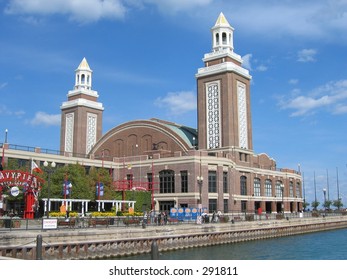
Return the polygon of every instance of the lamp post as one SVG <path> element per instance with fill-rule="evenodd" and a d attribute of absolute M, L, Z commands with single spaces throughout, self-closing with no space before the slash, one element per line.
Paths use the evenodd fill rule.
<path fill-rule="evenodd" d="M 8 129 L 5 129 L 5 143 L 7 143 L 8 131 Z"/>
<path fill-rule="evenodd" d="M 324 202 L 324 212 L 326 209 L 326 190 L 327 189 L 323 188 Z"/>
<path fill-rule="evenodd" d="M 8 129 L 5 129 L 5 138 L 4 142 L 2 146 L 2 160 L 1 164 L 3 169 L 4 168 L 4 164 L 5 148 L 5 144 L 7 144 L 7 139 L 8 135 L 7 137 L 8 133 Z"/>
<path fill-rule="evenodd" d="M 51 176 L 54 172 L 54 168 L 56 167 L 56 163 L 54 161 L 49 164 L 46 160 L 43 165 L 44 165 L 45 169 L 45 170 L 48 174 L 48 181 L 47 196 L 47 200 L 46 217 L 49 218 L 50 202 L 50 192 Z"/>
<path fill-rule="evenodd" d="M 202 191 L 203 177 L 201 176 L 197 176 L 197 181 L 199 188 L 199 202 L 200 214 L 201 216 L 202 208 Z"/>
<path fill-rule="evenodd" d="M 282 183 L 281 188 L 282 201 L 281 206 L 281 211 L 284 215 L 284 186 Z"/>

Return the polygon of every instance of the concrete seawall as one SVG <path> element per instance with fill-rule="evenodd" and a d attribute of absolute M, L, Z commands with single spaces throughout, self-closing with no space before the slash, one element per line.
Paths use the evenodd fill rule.
<path fill-rule="evenodd" d="M 42 237 L 42 259 L 85 259 L 108 258 L 144 253 L 150 253 L 152 241 L 156 240 L 160 251 L 173 250 L 230 243 L 281 237 L 342 228 L 347 228 L 347 215 L 321 218 L 304 218 L 284 220 L 226 223 L 218 223 L 198 225 L 194 224 L 184 224 L 174 225 L 127 228 L 68 229 L 60 230 L 14 231 L 1 233 L 0 242 L 0 256 L 21 259 L 36 259 L 36 244 L 38 236 Z"/>

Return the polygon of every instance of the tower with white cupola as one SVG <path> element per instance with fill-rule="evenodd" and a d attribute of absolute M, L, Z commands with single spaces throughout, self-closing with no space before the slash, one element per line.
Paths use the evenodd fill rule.
<path fill-rule="evenodd" d="M 196 75 L 197 85 L 198 129 L 199 149 L 212 149 L 227 150 L 232 149 L 253 150 L 250 96 L 250 85 L 251 77 L 248 70 L 242 67 L 242 57 L 234 52 L 234 48 L 233 35 L 234 29 L 228 22 L 223 13 L 220 14 L 215 24 L 211 29 L 212 37 L 212 51 L 203 56 L 204 67 L 199 69 Z"/>
<path fill-rule="evenodd" d="M 78 67 L 75 71 L 75 84 L 73 90 L 69 91 L 67 95 L 68 100 L 61 105 L 61 129 L 60 150 L 72 154 L 88 154 L 98 139 L 100 139 L 102 135 L 102 115 L 104 109 L 102 103 L 98 102 L 98 98 L 99 96 L 97 91 L 92 90 L 92 72 L 85 57 L 83 59 Z"/>

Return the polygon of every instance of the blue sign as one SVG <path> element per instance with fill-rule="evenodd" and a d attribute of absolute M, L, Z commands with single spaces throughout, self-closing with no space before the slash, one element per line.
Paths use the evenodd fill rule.
<path fill-rule="evenodd" d="M 98 183 L 96 186 L 96 196 L 103 196 L 104 194 L 104 187 L 103 183 Z"/>
<path fill-rule="evenodd" d="M 182 220 L 184 220 L 185 212 L 184 213 L 184 208 L 178 208 L 178 212 L 177 216 L 178 220 L 184 221 Z"/>
<path fill-rule="evenodd" d="M 64 194 L 62 195 L 70 195 L 71 193 L 72 186 L 71 182 L 66 180 L 67 181 L 64 181 L 62 193 Z"/>
<path fill-rule="evenodd" d="M 176 208 L 171 208 L 170 211 L 170 218 L 177 219 L 178 215 L 178 209 Z"/>
<path fill-rule="evenodd" d="M 191 208 L 191 216 L 193 220 L 196 220 L 198 215 L 199 209 L 197 208 Z"/>

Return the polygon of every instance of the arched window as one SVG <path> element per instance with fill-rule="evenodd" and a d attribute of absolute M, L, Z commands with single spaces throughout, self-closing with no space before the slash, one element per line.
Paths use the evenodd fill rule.
<path fill-rule="evenodd" d="M 160 172 L 159 171 L 160 189 L 160 193 L 175 193 L 175 188 L 174 171 L 172 170 L 164 170 Z"/>
<path fill-rule="evenodd" d="M 227 43 L 227 35 L 224 31 L 222 34 L 222 43 L 225 44 Z"/>
<path fill-rule="evenodd" d="M 296 185 L 296 197 L 301 197 L 301 186 L 300 182 L 297 182 Z"/>
<path fill-rule="evenodd" d="M 265 196 L 269 197 L 273 196 L 272 191 L 272 181 L 270 179 L 266 179 L 265 182 Z"/>
<path fill-rule="evenodd" d="M 254 196 L 261 196 L 261 180 L 258 178 L 254 178 Z"/>
<path fill-rule="evenodd" d="M 289 184 L 289 195 L 290 197 L 294 197 L 294 185 L 293 181 L 290 181 Z"/>
<path fill-rule="evenodd" d="M 241 176 L 240 179 L 240 191 L 241 195 L 247 195 L 247 177 L 245 176 Z"/>
<path fill-rule="evenodd" d="M 219 33 L 217 33 L 216 36 L 216 45 L 219 45 Z"/>
<path fill-rule="evenodd" d="M 208 174 L 208 192 L 211 193 L 216 193 L 217 191 L 217 175 L 216 171 L 209 171 Z"/>
<path fill-rule="evenodd" d="M 81 76 L 81 84 L 84 84 L 85 82 L 85 76 L 83 73 Z"/>
<path fill-rule="evenodd" d="M 283 184 L 282 181 L 278 180 L 276 182 L 275 189 L 276 197 L 282 197 L 282 188 Z"/>

